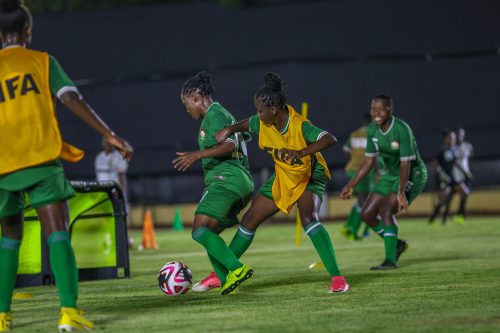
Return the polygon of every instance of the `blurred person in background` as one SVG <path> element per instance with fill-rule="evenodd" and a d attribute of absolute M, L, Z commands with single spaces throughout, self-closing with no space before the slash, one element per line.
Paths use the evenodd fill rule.
<path fill-rule="evenodd" d="M 32 18 L 29 9 L 19 0 L 0 0 L 0 39 L 2 46 L 0 53 L 0 157 L 0 223 L 1 227 L 0 250 L 0 331 L 9 331 L 12 327 L 11 303 L 19 262 L 19 251 L 23 234 L 23 214 L 25 206 L 25 195 L 29 197 L 30 204 L 37 211 L 43 233 L 48 243 L 51 269 L 54 275 L 60 299 L 61 312 L 58 327 L 60 331 L 85 330 L 93 329 L 94 324 L 83 316 L 77 307 L 78 287 L 78 272 L 68 230 L 69 213 L 66 200 L 74 196 L 74 191 L 66 177 L 60 159 L 79 161 L 84 153 L 62 141 L 53 101 L 54 95 L 74 114 L 93 128 L 119 150 L 124 158 L 131 158 L 133 151 L 131 146 L 112 131 L 83 99 L 75 85 L 53 56 L 46 53 L 28 49 L 32 35 Z"/>
<path fill-rule="evenodd" d="M 392 98 L 387 95 L 377 95 L 372 101 L 371 111 L 372 121 L 368 126 L 367 133 L 367 142 L 364 161 L 357 173 L 342 190 L 340 196 L 343 200 L 351 197 L 354 187 L 361 182 L 363 178 L 367 176 L 376 163 L 377 156 L 381 158 L 384 163 L 385 172 L 376 183 L 362 209 L 361 217 L 378 235 L 384 239 L 385 251 L 385 260 L 379 265 L 370 268 L 370 270 L 388 270 L 397 268 L 396 263 L 402 253 L 407 249 L 408 245 L 406 241 L 398 238 L 398 226 L 396 215 L 399 211 L 407 209 L 409 205 L 423 190 L 427 181 L 427 169 L 417 149 L 416 141 L 413 132 L 407 123 L 393 115 L 394 109 Z"/>
<path fill-rule="evenodd" d="M 103 138 L 102 143 L 103 150 L 96 156 L 94 166 L 95 164 L 96 181 L 113 181 L 117 183 L 121 189 L 123 196 L 127 218 L 127 227 L 130 223 L 129 212 L 130 205 L 128 201 L 127 176 L 128 162 L 113 146 L 106 138 Z M 133 239 L 129 236 L 128 241 L 129 248 L 132 248 L 134 243 Z"/>
<path fill-rule="evenodd" d="M 456 137 L 454 132 L 449 130 L 444 130 L 442 133 L 443 140 L 441 149 L 431 163 L 435 171 L 438 201 L 434 208 L 432 213 L 428 221 L 429 223 L 433 223 L 435 218 L 439 215 L 442 209 L 444 208 L 441 223 L 445 224 L 449 214 L 450 204 L 456 183 L 455 184 L 453 173 L 454 166 L 456 162 L 456 157 L 454 149 L 455 141 Z"/>
<path fill-rule="evenodd" d="M 464 128 L 459 127 L 455 132 L 456 136 L 456 143 L 453 149 L 456 156 L 456 162 L 453 171 L 453 175 L 455 182 L 459 185 L 457 190 L 460 196 L 459 208 L 456 217 L 456 222 L 460 224 L 465 224 L 466 220 L 466 203 L 471 191 L 471 184 L 473 179 L 473 175 L 470 169 L 469 160 L 474 156 L 474 149 L 471 143 L 467 142 L 465 139 L 466 134 Z"/>
<path fill-rule="evenodd" d="M 347 177 L 351 180 L 354 177 L 364 161 L 367 134 L 367 126 L 371 121 L 371 117 L 369 113 L 365 113 L 363 116 L 363 125 L 351 133 L 348 139 L 342 147 L 344 152 L 348 159 L 345 169 Z M 346 237 L 351 240 L 359 240 L 363 238 L 358 235 L 358 232 L 362 223 L 361 212 L 363 206 L 373 184 L 375 174 L 375 170 L 372 170 L 360 183 L 353 188 L 353 195 L 355 195 L 357 199 L 351 210 L 346 222 L 342 227 L 341 232 Z"/>

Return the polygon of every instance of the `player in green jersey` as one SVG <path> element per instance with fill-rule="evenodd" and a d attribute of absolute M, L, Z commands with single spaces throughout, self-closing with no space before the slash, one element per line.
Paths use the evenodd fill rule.
<path fill-rule="evenodd" d="M 90 330 L 94 326 L 92 322 L 85 318 L 77 307 L 78 287 L 78 271 L 67 227 L 69 216 L 66 200 L 74 195 L 74 191 L 64 174 L 61 162 L 57 159 L 53 160 L 32 147 L 38 144 L 39 139 L 26 141 L 23 149 L 15 153 L 22 157 L 28 152 L 43 162 L 25 167 L 20 166 L 12 171 L 0 175 L 0 223 L 1 227 L 0 248 L 0 332 L 9 331 L 12 327 L 11 303 L 18 268 L 20 243 L 23 237 L 23 214 L 25 206 L 25 196 L 29 197 L 31 206 L 35 208 L 40 220 L 43 233 L 48 243 L 51 268 L 55 278 L 60 299 L 61 311 L 58 327 L 60 331 L 77 330 Z M 47 59 L 48 70 L 33 80 L 39 84 L 48 84 L 48 89 L 34 89 L 41 100 L 51 101 L 54 95 L 72 112 L 102 135 L 128 159 L 132 154 L 132 148 L 123 140 L 114 134 L 110 129 L 86 103 L 79 94 L 75 86 L 53 57 L 47 57 L 41 52 L 26 50 L 31 40 L 32 26 L 32 19 L 29 9 L 19 0 L 0 0 L 0 37 L 2 44 L 0 67 L 0 82 L 7 78 L 18 78 L 21 72 L 19 60 L 11 54 L 24 54 L 22 66 L 40 66 L 39 58 Z M 21 94 L 17 97 L 20 104 L 7 108 L 4 98 L 0 99 L 1 123 L 1 131 L 17 131 L 21 133 L 36 120 L 32 119 L 15 118 L 17 114 L 24 114 L 27 110 L 18 106 L 27 104 L 21 99 L 29 98 L 29 94 Z M 39 115 L 40 119 L 54 111 L 52 105 L 41 103 L 29 110 L 33 116 Z M 50 133 L 53 129 L 50 123 L 39 121 L 40 133 Z M 5 142 L 0 142 L 0 146 L 6 150 Z M 4 156 L 5 151 L 1 150 L 0 156 Z M 11 86 L 16 89 L 17 82 Z M 35 311 L 31 316 L 36 317 Z"/>
<path fill-rule="evenodd" d="M 237 215 L 249 202 L 253 193 L 254 185 L 250 172 L 245 143 L 242 134 L 237 133 L 227 138 L 222 144 L 217 144 L 215 133 L 222 129 L 235 123 L 235 118 L 223 107 L 212 99 L 212 94 L 215 90 L 214 85 L 215 79 L 208 71 L 202 71 L 186 81 L 181 91 L 181 99 L 188 112 L 194 119 L 201 120 L 201 124 L 198 136 L 199 150 L 190 152 L 177 152 L 178 157 L 173 160 L 174 167 L 180 171 L 186 171 L 192 164 L 201 159 L 204 173 L 205 187 L 200 201 L 196 210 L 192 230 L 192 237 L 206 249 L 209 258 L 220 282 L 222 295 L 229 293 L 240 284 L 253 275 L 253 270 L 247 265 L 242 264 L 218 234 L 223 230 L 238 223 Z M 205 291 L 201 282 L 195 290 L 199 287 L 200 291 Z"/>
<path fill-rule="evenodd" d="M 354 177 L 362 164 L 364 159 L 367 133 L 367 126 L 371 121 L 371 117 L 369 113 L 365 113 L 363 116 L 363 125 L 351 133 L 342 148 L 348 159 L 345 169 L 347 177 L 351 179 Z M 361 214 L 361 210 L 373 184 L 375 174 L 375 170 L 373 170 L 359 183 L 353 188 L 353 195 L 355 195 L 357 199 L 350 212 L 346 222 L 342 227 L 341 232 L 345 236 L 350 240 L 359 240 L 363 239 L 357 234 L 362 223 Z"/>
<path fill-rule="evenodd" d="M 404 210 L 423 190 L 427 181 L 427 169 L 418 152 L 416 142 L 411 129 L 405 122 L 393 116 L 393 105 L 391 97 L 384 95 L 378 95 L 372 101 L 371 114 L 373 122 L 368 126 L 367 143 L 364 162 L 357 173 L 342 190 L 340 195 L 342 199 L 350 198 L 353 192 L 353 188 L 368 174 L 374 165 L 377 155 L 381 157 L 384 163 L 385 172 L 376 183 L 361 213 L 362 219 L 380 236 L 384 239 L 385 247 L 385 259 L 382 264 L 372 267 L 371 270 L 385 270 L 397 268 L 396 263 L 400 255 L 408 246 L 406 241 L 397 238 L 398 230 L 396 215 L 400 210 Z"/>

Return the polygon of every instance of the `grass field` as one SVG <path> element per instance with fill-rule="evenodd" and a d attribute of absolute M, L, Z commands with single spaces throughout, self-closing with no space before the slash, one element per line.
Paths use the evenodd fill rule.
<path fill-rule="evenodd" d="M 308 269 L 308 265 L 319 260 L 309 239 L 303 234 L 301 246 L 297 248 L 294 243 L 295 227 L 291 225 L 263 225 L 257 234 L 252 246 L 241 260 L 255 268 L 255 276 L 243 285 L 239 294 L 222 296 L 215 290 L 201 294 L 190 292 L 177 298 L 165 297 L 157 286 L 156 275 L 163 263 L 172 260 L 182 261 L 190 267 L 196 282 L 211 270 L 203 249 L 191 239 L 189 231 L 156 230 L 161 250 L 131 251 L 132 279 L 84 282 L 80 284 L 80 308 L 87 310 L 87 316 L 96 323 L 97 331 L 118 332 L 404 332 L 500 332 L 500 217 L 469 218 L 468 226 L 462 227 L 452 223 L 444 227 L 437 225 L 430 226 L 422 220 L 402 220 L 400 224 L 400 237 L 410 240 L 410 248 L 400 259 L 398 270 L 386 272 L 370 272 L 368 268 L 383 261 L 383 241 L 374 235 L 360 242 L 347 241 L 340 234 L 340 224 L 325 223 L 333 239 L 338 260 L 352 290 L 344 294 L 334 295 L 326 293 L 329 278 L 324 270 Z M 35 287 L 15 290 L 35 293 L 35 298 L 27 300 L 14 300 L 13 307 L 15 332 L 54 332 L 58 316 L 58 299 L 55 287 Z M 235 229 L 224 232 L 226 241 L 231 239 Z M 137 243 L 140 239 L 140 232 L 131 232 Z"/>

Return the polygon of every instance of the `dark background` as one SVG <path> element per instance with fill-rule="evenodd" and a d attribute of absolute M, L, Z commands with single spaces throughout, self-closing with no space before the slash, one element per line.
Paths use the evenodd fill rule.
<path fill-rule="evenodd" d="M 33 47 L 53 54 L 78 85 L 85 98 L 115 131 L 133 144 L 136 152 L 129 169 L 132 201 L 197 201 L 202 187 L 200 162 L 181 178 L 170 164 L 176 152 L 195 149 L 199 124 L 187 114 L 179 98 L 181 86 L 187 78 L 202 69 L 210 69 L 218 78 L 215 97 L 240 120 L 254 114 L 252 95 L 263 83 L 263 76 L 268 71 L 278 72 L 288 84 L 289 103 L 299 110 L 302 101 L 309 102 L 310 118 L 314 124 L 336 135 L 340 144 L 324 153 L 336 176 L 329 189 L 338 190 L 345 178 L 341 171 L 345 162 L 340 146 L 351 131 L 358 127 L 363 113 L 369 111 L 371 99 L 375 94 L 386 93 L 393 97 L 397 116 L 408 122 L 414 131 L 421 154 L 428 162 L 436 153 L 441 142 L 440 129 L 464 126 L 476 152 L 473 169 L 478 187 L 500 182 L 500 152 L 498 136 L 500 132 L 500 2 L 496 1 L 316 1 L 271 5 L 228 7 L 206 2 L 149 6 L 80 13 L 35 15 Z M 57 106 L 64 139 L 84 149 L 88 155 L 81 163 L 65 166 L 69 178 L 90 179 L 94 177 L 93 159 L 101 149 L 99 135 L 62 107 Z M 250 165 L 257 174 L 261 168 L 272 166 L 272 160 L 257 148 L 256 140 L 250 144 Z"/>

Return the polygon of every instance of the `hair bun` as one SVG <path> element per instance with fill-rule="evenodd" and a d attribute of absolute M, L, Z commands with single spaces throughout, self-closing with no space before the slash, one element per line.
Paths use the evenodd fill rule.
<path fill-rule="evenodd" d="M 23 1 L 21 0 L 0 0 L 0 11 L 5 13 L 13 11 L 20 9 L 23 3 Z"/>
<path fill-rule="evenodd" d="M 269 72 L 265 74 L 264 79 L 266 88 L 267 88 L 274 92 L 278 92 L 282 91 L 285 85 L 285 83 L 278 74 L 270 72 Z"/>

